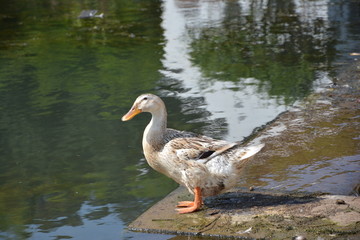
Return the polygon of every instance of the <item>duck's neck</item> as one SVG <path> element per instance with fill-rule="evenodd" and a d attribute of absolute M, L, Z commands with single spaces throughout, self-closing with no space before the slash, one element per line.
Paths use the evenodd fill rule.
<path fill-rule="evenodd" d="M 143 147 L 149 146 L 149 145 L 154 148 L 161 148 L 164 142 L 164 137 L 166 132 L 167 124 L 167 115 L 166 110 L 165 108 L 153 113 L 152 114 L 152 118 L 150 122 L 147 126 L 144 132 L 143 141 Z"/>

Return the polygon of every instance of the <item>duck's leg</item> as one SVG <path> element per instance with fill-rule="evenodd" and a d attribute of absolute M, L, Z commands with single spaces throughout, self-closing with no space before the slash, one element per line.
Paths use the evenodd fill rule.
<path fill-rule="evenodd" d="M 186 208 L 176 209 L 178 212 L 179 213 L 189 213 L 194 212 L 200 208 L 203 202 L 202 201 L 202 196 L 200 187 L 196 187 L 194 190 L 194 202 L 188 201 L 179 202 L 178 206 L 176 207 L 184 207 Z"/>

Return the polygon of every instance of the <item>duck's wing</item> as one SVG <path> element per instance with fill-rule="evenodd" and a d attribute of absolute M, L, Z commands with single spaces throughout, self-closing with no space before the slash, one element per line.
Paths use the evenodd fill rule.
<path fill-rule="evenodd" d="M 203 136 L 186 136 L 184 137 L 178 137 L 174 138 L 167 143 L 164 147 L 164 151 L 170 151 L 174 154 L 181 160 L 197 160 L 201 162 L 205 162 L 231 148 L 239 143 L 231 143 L 226 141 L 220 140 L 216 140 L 209 137 Z"/>

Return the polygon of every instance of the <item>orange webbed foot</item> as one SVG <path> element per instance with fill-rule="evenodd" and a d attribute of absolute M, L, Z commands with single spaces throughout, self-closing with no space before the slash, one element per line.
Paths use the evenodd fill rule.
<path fill-rule="evenodd" d="M 200 207 L 201 206 L 197 206 L 193 205 L 195 206 L 188 207 L 177 209 L 175 210 L 178 211 L 179 214 L 190 213 L 197 211 Z"/>
<path fill-rule="evenodd" d="M 194 202 L 190 201 L 181 201 L 180 203 L 179 201 L 177 207 L 190 207 L 194 206 Z"/>
<path fill-rule="evenodd" d="M 179 209 L 175 209 L 181 214 L 194 212 L 200 209 L 202 204 L 203 204 L 202 199 L 201 191 L 200 187 L 196 187 L 194 190 L 194 193 L 195 197 L 194 202 L 190 201 L 182 201 L 178 203 L 177 207 L 182 207 Z"/>

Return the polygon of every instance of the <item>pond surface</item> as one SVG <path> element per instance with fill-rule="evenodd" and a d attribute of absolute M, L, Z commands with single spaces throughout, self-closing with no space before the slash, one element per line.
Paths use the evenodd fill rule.
<path fill-rule="evenodd" d="M 142 154 L 141 136 L 150 116 L 140 116 L 125 124 L 119 120 L 138 95 L 145 92 L 154 92 L 165 100 L 169 114 L 169 125 L 174 128 L 192 131 L 233 141 L 242 139 L 312 92 L 331 83 L 338 66 L 355 58 L 349 54 L 360 51 L 359 6 L 358 1 L 257 1 L 253 0 L 225 1 L 179 1 L 175 0 L 153 1 L 131 1 L 121 0 L 99 1 L 33 1 L 16 0 L 3 2 L 0 11 L 0 156 L 0 239 L 168 239 L 172 236 L 134 233 L 125 230 L 126 225 L 177 186 L 173 181 L 152 170 L 147 164 Z M 322 164 L 306 165 L 288 163 L 294 175 L 304 168 L 317 178 L 321 178 Z M 95 9 L 104 14 L 103 18 L 78 19 L 81 10 Z M 271 187 L 278 184 L 276 178 L 269 175 L 261 181 Z M 337 194 L 339 189 L 333 188 L 332 192 Z M 356 159 L 350 158 L 357 168 Z"/>

